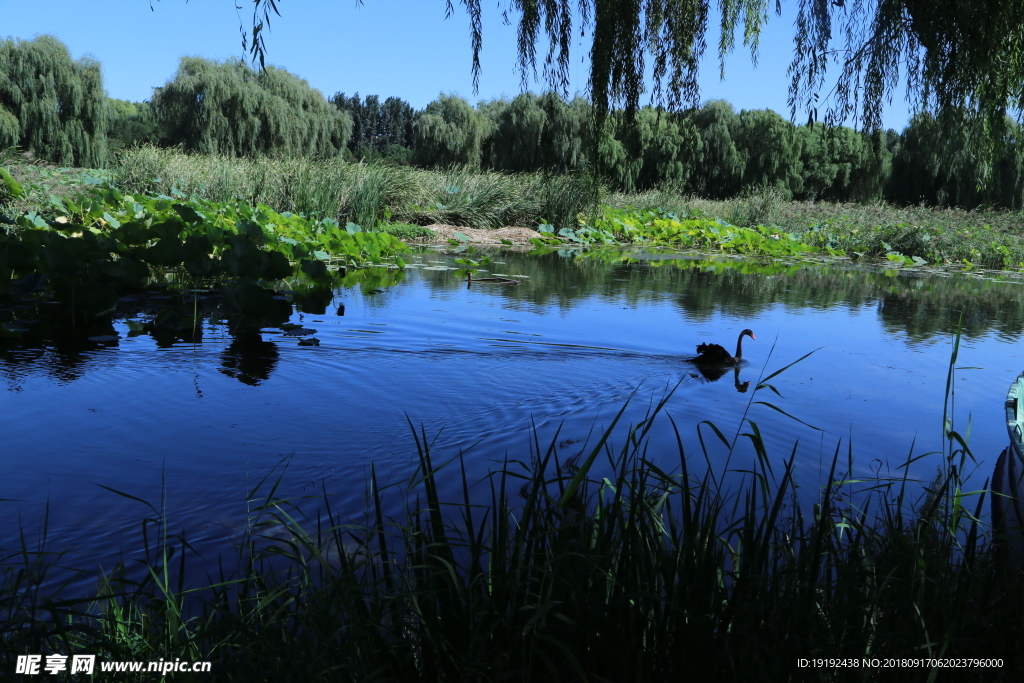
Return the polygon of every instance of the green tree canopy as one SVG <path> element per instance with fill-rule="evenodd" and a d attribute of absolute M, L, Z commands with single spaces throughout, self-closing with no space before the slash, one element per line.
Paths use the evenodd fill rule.
<path fill-rule="evenodd" d="M 440 166 L 461 165 L 476 167 L 480 165 L 483 139 L 490 133 L 491 124 L 487 117 L 461 97 L 441 94 L 438 99 L 430 103 L 418 117 L 414 126 L 416 135 L 415 158 L 417 163 L 428 166 Z"/>
<path fill-rule="evenodd" d="M 380 157 L 396 160 L 405 160 L 410 156 L 415 142 L 414 122 L 417 114 L 409 103 L 397 97 L 389 97 L 381 105 L 379 95 L 369 95 L 361 100 L 358 92 L 349 98 L 344 92 L 338 92 L 331 98 L 331 102 L 339 109 L 348 112 L 353 121 L 353 132 L 347 145 L 355 158 L 376 158 Z"/>
<path fill-rule="evenodd" d="M 724 198 L 736 194 L 740 189 L 746 161 L 734 141 L 734 132 L 738 126 L 739 120 L 731 105 L 723 100 L 710 100 L 694 114 L 694 120 L 702 139 L 703 163 L 702 173 L 695 179 L 694 188 L 697 193 L 716 198 Z"/>
<path fill-rule="evenodd" d="M 733 137 L 744 158 L 743 184 L 748 187 L 774 186 L 780 189 L 789 197 L 802 189 L 801 137 L 797 133 L 795 127 L 773 110 L 741 110 L 733 132 Z"/>
<path fill-rule="evenodd" d="M 108 98 L 108 124 L 107 135 L 109 152 L 113 153 L 121 149 L 139 144 L 155 144 L 159 142 L 158 126 L 150 102 L 132 102 L 125 100 Z"/>
<path fill-rule="evenodd" d="M 339 154 L 352 132 L 351 116 L 327 102 L 319 91 L 311 88 L 306 81 L 282 69 L 271 67 L 257 72 L 240 59 L 217 62 L 195 57 L 186 57 L 181 60 L 176 76 L 164 86 L 155 90 L 152 103 L 169 145 L 180 145 L 189 151 L 240 156 L 299 156 L 330 157 Z"/>
<path fill-rule="evenodd" d="M 813 120 L 818 119 L 818 102 L 835 77 L 839 79 L 822 118 L 837 124 L 856 114 L 868 129 L 878 129 L 883 105 L 892 97 L 902 74 L 907 78 L 909 99 L 934 112 L 951 111 L 961 118 L 944 122 L 947 130 L 958 127 L 970 130 L 969 142 L 992 159 L 1005 134 L 1005 114 L 1011 110 L 1024 118 L 1024 3 L 1020 0 L 799 0 L 794 53 L 790 66 L 792 115 L 799 111 Z M 538 42 L 548 43 L 542 69 L 551 87 L 565 93 L 569 84 L 570 50 L 576 33 L 591 32 L 589 93 L 599 119 L 619 103 L 631 114 L 637 110 L 644 87 L 645 67 L 653 74 L 655 102 L 674 109 L 681 105 L 699 106 L 698 67 L 706 47 L 705 33 L 711 16 L 711 0 L 508 0 L 504 14 L 519 15 L 518 54 L 523 77 L 536 71 Z M 718 51 L 723 73 L 725 56 L 735 48 L 735 32 L 742 25 L 743 42 L 756 62 L 760 31 L 769 18 L 769 0 L 718 0 L 721 35 Z M 251 52 L 262 65 L 266 48 L 262 33 L 283 0 L 254 0 Z M 481 0 L 461 0 L 470 18 L 474 87 L 478 82 L 483 35 Z M 782 0 L 775 0 L 774 9 L 781 14 Z M 453 0 L 445 0 L 448 12 L 453 11 Z"/>
<path fill-rule="evenodd" d="M 549 124 L 547 112 L 539 105 L 539 98 L 531 93 L 522 93 L 501 108 L 494 123 L 494 129 L 491 136 L 492 148 L 492 157 L 490 161 L 492 167 L 515 172 L 532 171 L 543 167 L 542 152 L 542 141 L 545 131 Z"/>
<path fill-rule="evenodd" d="M 103 166 L 106 156 L 107 107 L 99 63 L 88 59 L 73 60 L 66 46 L 53 36 L 40 36 L 33 40 L 0 40 L 0 147 L 18 146 L 41 158 L 68 166 Z"/>

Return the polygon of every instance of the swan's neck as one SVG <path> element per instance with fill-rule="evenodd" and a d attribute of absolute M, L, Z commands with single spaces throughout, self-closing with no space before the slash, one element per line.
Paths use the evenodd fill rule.
<path fill-rule="evenodd" d="M 734 356 L 736 361 L 741 360 L 742 356 L 742 342 L 744 335 L 742 332 L 738 337 L 736 351 Z"/>

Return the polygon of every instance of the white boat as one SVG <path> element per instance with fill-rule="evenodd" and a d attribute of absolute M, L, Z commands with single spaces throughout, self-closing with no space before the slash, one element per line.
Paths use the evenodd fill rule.
<path fill-rule="evenodd" d="M 1010 444 L 1001 454 L 997 462 L 991 485 L 992 495 L 991 501 L 992 523 L 996 542 L 1005 549 L 1012 562 L 1018 565 L 1024 564 L 1024 372 L 1010 386 L 1005 404 L 1007 424 Z"/>

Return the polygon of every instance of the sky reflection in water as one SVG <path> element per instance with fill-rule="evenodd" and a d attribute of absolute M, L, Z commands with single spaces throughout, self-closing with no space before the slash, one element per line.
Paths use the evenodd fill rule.
<path fill-rule="evenodd" d="M 675 260 L 624 264 L 505 253 L 496 271 L 523 278 L 520 287 L 467 285 L 448 272 L 412 267 L 402 283 L 379 294 L 342 290 L 325 315 L 293 314 L 292 321 L 316 329 L 320 347 L 301 347 L 278 331 L 266 331 L 259 347 L 235 344 L 222 325 L 209 324 L 201 343 L 159 347 L 150 336 L 127 337 L 123 321 L 117 346 L 8 348 L 0 354 L 1 400 L 7 431 L 0 461 L 2 509 L 34 534 L 49 499 L 52 534 L 57 544 L 73 543 L 79 556 L 109 567 L 120 552 L 133 553 L 145 507 L 97 487 L 97 483 L 159 504 L 163 490 L 173 526 L 215 556 L 245 526 L 247 493 L 264 474 L 288 460 L 282 494 L 314 496 L 327 489 L 335 509 L 357 517 L 362 510 L 369 462 L 373 460 L 382 483 L 401 484 L 414 470 L 415 452 L 409 423 L 425 427 L 438 462 L 465 451 L 471 482 L 499 468 L 503 458 L 528 460 L 530 428 L 537 426 L 542 447 L 557 435 L 561 459 L 579 452 L 632 396 L 624 421 L 636 421 L 669 389 L 676 388 L 667 405 L 697 470 L 704 465 L 694 426 L 708 419 L 732 438 L 750 401 L 770 401 L 818 431 L 756 404 L 747 413 L 765 435 L 771 459 L 780 464 L 797 445 L 797 480 L 807 498 L 814 498 L 841 439 L 843 459 L 852 438 L 857 476 L 895 470 L 910 454 L 940 450 L 943 397 L 955 325 L 963 313 L 965 329 L 958 366 L 955 383 L 956 419 L 979 459 L 972 485 L 981 489 L 1007 439 L 1002 407 L 1007 388 L 1024 366 L 1017 342 L 1024 320 L 1019 285 L 947 278 L 891 277 L 869 272 L 804 267 L 767 275 L 758 267 L 713 269 Z M 684 361 L 702 341 L 718 342 L 731 351 L 742 328 L 752 327 L 758 340 L 745 340 L 741 382 L 752 382 L 747 393 L 738 392 L 732 372 L 710 383 Z M 649 455 L 669 470 L 679 469 L 672 425 L 664 417 L 653 433 Z M 783 397 L 753 389 L 758 379 L 811 352 L 807 358 L 771 381 Z M 754 452 L 742 437 L 730 466 L 749 468 Z M 912 476 L 930 480 L 939 461 L 936 455 L 914 464 Z M 455 472 L 441 480 L 441 495 L 458 499 L 462 483 Z M 431 252 L 412 260 L 428 266 L 445 259 Z M 726 449 L 712 443 L 712 463 L 721 462 Z M 15 526 L 8 525 L 1 544 L 10 550 Z"/>

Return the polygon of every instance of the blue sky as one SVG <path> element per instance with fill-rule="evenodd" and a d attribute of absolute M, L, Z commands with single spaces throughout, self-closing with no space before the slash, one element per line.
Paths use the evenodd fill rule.
<path fill-rule="evenodd" d="M 361 6 L 354 0 L 277 0 L 283 16 L 273 18 L 267 41 L 269 62 L 302 77 L 328 97 L 337 92 L 399 96 L 421 109 L 441 92 L 454 92 L 472 101 L 514 96 L 521 91 L 521 80 L 516 68 L 516 26 L 503 26 L 495 0 L 484 0 L 484 38 L 479 93 L 473 94 L 468 16 L 456 0 L 454 16 L 445 20 L 445 0 L 366 0 Z M 135 101 L 149 99 L 153 88 L 171 80 L 182 55 L 219 60 L 243 55 L 239 25 L 251 26 L 251 2 L 232 0 L 59 0 L 0 0 L 0 36 L 30 39 L 40 34 L 53 34 L 66 44 L 75 58 L 90 56 L 101 62 L 108 96 Z M 752 68 L 748 51 L 740 45 L 726 62 L 726 81 L 720 81 L 717 54 L 718 32 L 710 27 L 700 83 L 703 99 L 724 98 L 738 109 L 771 108 L 788 117 L 786 69 L 791 59 L 795 2 L 788 0 L 782 17 L 772 14 L 761 40 L 759 67 Z M 900 91 L 883 115 L 883 125 L 901 130 L 908 120 L 908 108 Z M 574 52 L 571 89 L 583 91 L 589 66 L 580 60 L 590 48 L 584 40 Z M 531 81 L 528 88 L 538 92 L 546 88 L 542 82 Z"/>

